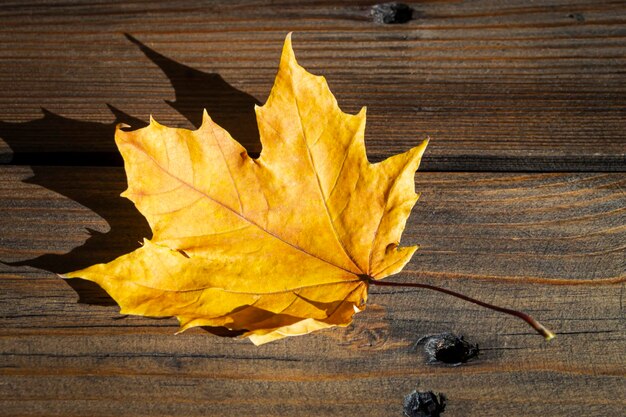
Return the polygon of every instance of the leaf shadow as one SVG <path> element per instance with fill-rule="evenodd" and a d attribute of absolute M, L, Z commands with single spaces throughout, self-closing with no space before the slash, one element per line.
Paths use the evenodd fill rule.
<path fill-rule="evenodd" d="M 121 156 L 115 151 L 114 138 L 115 126 L 119 123 L 129 124 L 133 129 L 145 126 L 146 122 L 107 104 L 115 119 L 112 123 L 91 122 L 64 117 L 42 108 L 43 117 L 26 122 L 16 123 L 0 121 L 0 138 L 6 142 L 13 152 L 12 158 L 9 162 L 14 165 L 30 165 L 34 175 L 23 182 L 40 186 L 62 195 L 92 210 L 109 224 L 111 231 L 104 233 L 88 229 L 90 236 L 85 243 L 64 254 L 48 253 L 35 258 L 17 262 L 3 262 L 8 265 L 33 267 L 57 273 L 69 272 L 100 262 L 106 262 L 137 248 L 142 238 L 152 236 L 147 222 L 130 201 L 119 196 L 127 186 L 123 171 L 118 168 L 92 168 L 98 166 L 121 166 Z M 231 86 L 219 74 L 203 72 L 178 62 L 155 51 L 129 34 L 124 35 L 133 44 L 169 78 L 175 93 L 175 100 L 166 102 L 197 127 L 201 123 L 202 109 L 206 108 L 214 121 L 226 129 L 252 154 L 260 152 L 260 143 L 254 108 L 259 102 L 256 98 Z M 98 304 L 113 302 L 86 282 L 67 280 L 68 285 L 78 293 L 80 302 Z M 97 173 L 106 172 L 107 182 L 100 187 Z M 74 166 L 74 170 L 57 170 L 50 166 Z M 91 187 L 84 187 L 91 182 Z"/>
<path fill-rule="evenodd" d="M 80 304 L 86 304 L 102 306 L 115 306 L 118 304 L 109 295 L 106 291 L 94 282 L 78 278 L 72 279 L 64 281 L 78 294 L 79 298 L 77 302 Z"/>
<path fill-rule="evenodd" d="M 138 127 L 144 126 L 145 122 L 135 118 L 110 105 L 109 108 L 116 118 L 112 123 L 87 122 L 64 117 L 43 109 L 43 118 L 21 123 L 0 122 L 0 136 L 14 151 L 13 164 L 29 162 L 33 175 L 23 182 L 40 186 L 66 197 L 90 209 L 108 223 L 110 230 L 105 233 L 86 227 L 90 235 L 85 243 L 64 254 L 48 253 L 35 258 L 17 262 L 4 262 L 12 266 L 28 266 L 56 273 L 63 273 L 83 268 L 94 263 L 109 261 L 124 253 L 136 249 L 140 240 L 145 236 L 150 236 L 150 230 L 146 221 L 129 200 L 121 198 L 120 194 L 125 188 L 125 179 L 119 169 L 94 168 L 94 165 L 106 165 L 112 162 L 112 156 L 98 153 L 86 154 L 81 151 L 73 152 L 71 147 L 48 149 L 43 146 L 42 151 L 20 153 L 20 149 L 34 149 L 33 144 L 24 143 L 24 138 L 34 141 L 42 141 L 41 135 L 51 135 L 65 141 L 70 141 L 75 149 L 79 149 L 88 137 L 90 142 L 101 143 L 112 141 L 116 123 L 124 123 Z M 105 181 L 96 174 L 104 172 L 108 174 Z M 61 165 L 74 167 L 62 170 L 55 168 Z M 75 229 L 67 231 L 71 234 Z"/>
<path fill-rule="evenodd" d="M 201 329 L 217 336 L 226 337 L 233 337 L 240 336 L 247 332 L 252 328 L 268 328 L 286 326 L 299 322 L 303 318 L 281 313 L 277 313 L 250 305 L 244 305 L 231 310 L 227 315 L 230 320 L 230 328 L 222 326 L 201 326 Z"/>
<path fill-rule="evenodd" d="M 256 98 L 231 86 L 217 73 L 206 73 L 177 62 L 159 53 L 145 45 L 129 34 L 125 34 L 126 38 L 133 43 L 155 64 L 161 69 L 171 82 L 175 92 L 175 101 L 165 100 L 165 102 L 192 123 L 196 127 L 200 127 L 202 120 L 202 109 L 206 109 L 211 118 L 247 149 L 248 153 L 252 155 L 260 153 L 260 144 L 258 127 L 254 107 L 261 104 Z"/>

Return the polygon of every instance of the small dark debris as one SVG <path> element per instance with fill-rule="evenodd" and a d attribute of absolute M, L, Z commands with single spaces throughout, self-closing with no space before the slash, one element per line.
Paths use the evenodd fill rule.
<path fill-rule="evenodd" d="M 372 15 L 374 22 L 384 24 L 401 24 L 410 21 L 413 17 L 413 9 L 408 5 L 401 3 L 383 3 L 372 6 L 370 13 Z"/>
<path fill-rule="evenodd" d="M 578 22 L 584 22 L 585 20 L 585 18 L 583 14 L 581 13 L 571 13 L 567 16 L 571 19 L 573 19 L 577 21 Z"/>
<path fill-rule="evenodd" d="M 420 392 L 415 390 L 405 397 L 403 405 L 404 409 L 404 415 L 408 417 L 437 417 L 444 412 L 446 404 L 446 398 L 444 394 L 440 393 L 433 393 L 432 391 Z"/>
<path fill-rule="evenodd" d="M 422 343 L 424 344 L 424 350 L 428 356 L 430 363 L 441 362 L 448 364 L 459 365 L 475 357 L 479 354 L 479 349 L 477 344 L 470 343 L 464 339 L 464 336 L 458 336 L 454 334 L 446 332 L 441 334 L 426 336 L 421 338 L 415 343 L 415 347 Z"/>

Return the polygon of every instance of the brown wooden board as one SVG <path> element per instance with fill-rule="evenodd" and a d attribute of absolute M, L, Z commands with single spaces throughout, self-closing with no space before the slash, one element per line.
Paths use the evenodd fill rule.
<path fill-rule="evenodd" d="M 429 1 L 409 3 L 412 18 L 404 24 L 379 24 L 371 13 L 374 2 L 358 1 L 54 1 L 0 2 L 0 194 L 0 416 L 401 416 L 403 398 L 415 389 L 442 392 L 449 398 L 444 416 L 622 416 L 626 407 L 626 335 L 624 300 L 626 276 L 626 1 L 574 1 Z M 371 288 L 368 307 L 348 328 L 334 328 L 257 347 L 247 341 L 197 328 L 176 336 L 177 320 L 122 316 L 108 295 L 88 281 L 60 279 L 56 274 L 111 260 L 137 247 L 151 230 L 129 201 L 118 196 L 127 186 L 113 137 L 116 122 L 142 127 L 151 115 L 167 126 L 197 127 L 203 107 L 255 155 L 260 149 L 253 107 L 264 102 L 272 85 L 284 37 L 291 30 L 298 61 L 313 73 L 325 75 L 343 110 L 353 113 L 368 106 L 366 138 L 369 159 L 376 162 L 432 137 L 415 186 L 422 195 L 403 234 L 403 243 L 422 246 L 395 281 L 434 284 L 491 303 L 527 311 L 556 332 L 558 337 L 548 344 L 521 321 L 433 291 L 383 287 Z M 414 346 L 421 337 L 451 331 L 480 346 L 480 356 L 458 366 L 429 363 L 422 345 Z"/>
<path fill-rule="evenodd" d="M 490 302 L 528 311 L 558 333 L 557 339 L 547 343 L 522 322 L 442 294 L 416 289 L 372 288 L 368 308 L 347 328 L 337 328 L 256 347 L 246 340 L 212 335 L 198 328 L 176 336 L 176 320 L 120 316 L 117 307 L 94 287 L 62 280 L 54 274 L 112 258 L 134 247 L 150 231 L 130 203 L 118 195 L 126 187 L 123 169 L 102 167 L 31 167 L 7 166 L 0 168 L 0 366 L 0 415 L 127 416 L 162 415 L 201 416 L 340 415 L 387 416 L 402 415 L 402 398 L 416 388 L 444 392 L 449 400 L 444 416 L 619 416 L 626 407 L 626 340 L 624 315 L 626 218 L 626 173 L 417 173 L 416 188 L 423 193 L 407 225 L 402 243 L 422 245 L 411 262 L 394 280 L 439 285 Z M 479 357 L 460 366 L 428 364 L 422 348 L 411 349 L 419 337 L 448 331 L 464 335 L 482 349 Z"/>
<path fill-rule="evenodd" d="M 425 135 L 433 138 L 423 170 L 488 171 L 624 171 L 626 164 L 626 3 L 622 1 L 432 1 L 412 3 L 414 19 L 404 24 L 377 24 L 370 13 L 373 2 L 359 1 L 237 1 L 186 2 L 109 0 L 105 1 L 4 1 L 0 9 L 0 162 L 19 164 L 62 165 L 121 165 L 112 138 L 114 121 L 125 121 L 139 127 L 152 114 L 163 124 L 191 127 L 199 121 L 203 107 L 254 153 L 259 151 L 253 106 L 264 101 L 272 85 L 284 36 L 293 30 L 295 51 L 301 63 L 310 70 L 326 76 L 343 109 L 351 113 L 368 106 L 367 142 L 371 160 L 379 160 L 417 144 Z"/>

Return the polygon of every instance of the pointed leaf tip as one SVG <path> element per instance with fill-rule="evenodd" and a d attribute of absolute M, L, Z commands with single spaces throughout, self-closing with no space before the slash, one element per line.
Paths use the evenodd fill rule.
<path fill-rule="evenodd" d="M 297 63 L 294 50 L 293 50 L 291 34 L 292 32 L 287 34 L 285 39 L 281 55 L 280 63 L 280 67 L 286 66 L 288 67 Z"/>
<path fill-rule="evenodd" d="M 206 108 L 203 109 L 202 118 L 202 125 L 203 125 L 212 121 L 212 120 Z"/>

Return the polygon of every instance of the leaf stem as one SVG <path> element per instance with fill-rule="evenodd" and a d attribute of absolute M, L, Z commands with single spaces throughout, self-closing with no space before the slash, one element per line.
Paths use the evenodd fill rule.
<path fill-rule="evenodd" d="M 405 283 L 385 281 L 380 281 L 370 278 L 366 281 L 372 285 L 380 286 L 403 287 L 425 288 L 447 294 L 478 305 L 484 307 L 519 318 L 523 320 L 532 327 L 547 340 L 552 340 L 556 335 L 548 329 L 530 315 L 523 312 L 493 305 L 470 297 L 454 291 L 426 284 L 418 283 Z"/>

